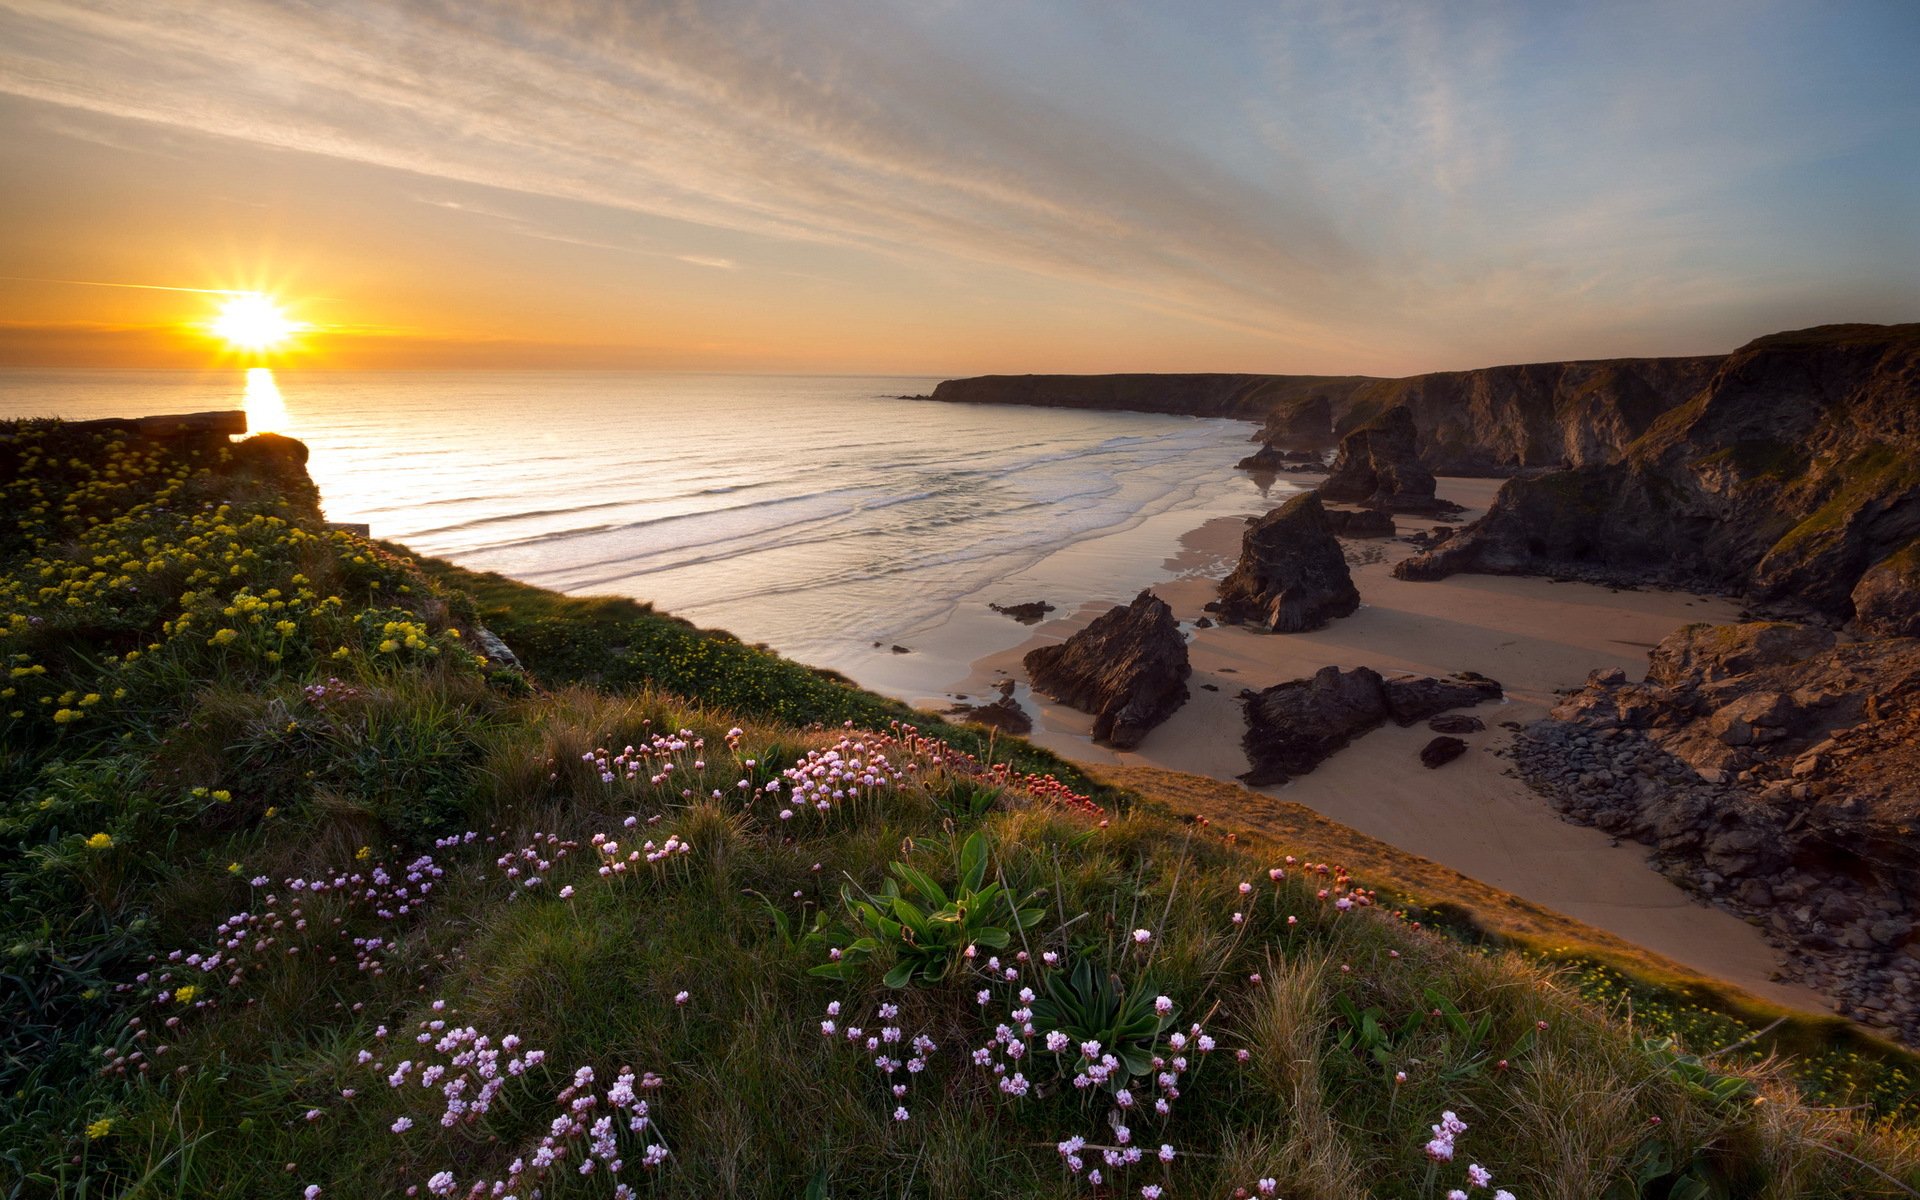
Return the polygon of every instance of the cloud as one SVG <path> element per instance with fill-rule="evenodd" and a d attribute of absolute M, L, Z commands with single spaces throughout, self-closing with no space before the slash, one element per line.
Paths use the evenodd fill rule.
<path fill-rule="evenodd" d="M 1275 191 L 1250 186 L 1183 145 L 1154 143 L 1028 92 L 998 86 L 887 9 L 565 4 L 444 6 L 342 3 L 291 8 L 241 3 L 100 3 L 54 7 L 6 5 L 0 27 L 0 88 L 44 101 L 456 180 L 625 208 L 752 234 L 1007 266 L 1094 285 L 1175 311 L 1309 337 L 1317 323 L 1300 315 L 1301 301 L 1330 301 L 1365 264 L 1324 216 Z"/>
<path fill-rule="evenodd" d="M 0 90 L 73 109 L 477 185 L 645 213 L 729 233 L 724 253 L 614 244 L 599 229 L 524 218 L 467 200 L 427 202 L 509 222 L 515 233 L 735 270 L 754 243 L 804 243 L 927 268 L 1024 272 L 1084 289 L 1082 308 L 1111 302 L 1248 336 L 1283 359 L 1305 353 L 1402 362 L 1408 354 L 1498 354 L 1517 327 L 1546 338 L 1646 322 L 1668 296 L 1707 306 L 1755 287 L 1775 223 L 1748 220 L 1749 241 L 1726 234 L 1761 198 L 1725 194 L 1728 178 L 1795 167 L 1838 128 L 1874 128 L 1915 115 L 1910 86 L 1868 119 L 1780 91 L 1770 42 L 1736 35 L 1752 5 L 1614 10 L 1324 3 L 1181 14 L 1092 3 L 1038 9 L 986 0 L 972 6 L 597 0 L 356 0 L 279 4 L 245 0 L 0 0 Z M 1800 105 L 1775 138 L 1765 130 L 1786 96 Z"/>

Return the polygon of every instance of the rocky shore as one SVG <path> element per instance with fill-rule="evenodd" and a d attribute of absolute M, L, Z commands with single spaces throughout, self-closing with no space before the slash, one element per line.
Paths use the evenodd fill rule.
<path fill-rule="evenodd" d="M 1527 804 L 1651 851 L 1654 867 L 1680 888 L 1754 927 L 1785 956 L 1771 978 L 1816 989 L 1836 1010 L 1920 1045 L 1920 580 L 1920 326 L 1832 326 L 1764 337 L 1724 357 L 1528 365 L 1391 380 L 1297 380 L 1264 391 L 1254 376 L 1191 386 L 1175 410 L 1244 417 L 1265 404 L 1260 449 L 1238 465 L 1263 474 L 1333 460 L 1317 491 L 1288 501 L 1240 531 L 1239 562 L 1217 587 L 1159 590 L 1192 616 L 1196 700 L 1170 719 L 1150 761 L 1262 785 L 1280 783 L 1325 811 L 1479 871 L 1484 850 L 1410 816 L 1444 799 L 1422 768 L 1446 765 L 1444 792 L 1464 785 L 1519 825 L 1520 802 L 1490 781 L 1485 760 L 1499 756 Z M 1509 681 L 1509 736 L 1455 712 L 1418 742 L 1380 698 L 1395 671 L 1468 683 L 1483 669 Z M 1344 539 L 1395 533 L 1391 512 L 1449 517 L 1441 483 L 1473 504 L 1472 519 L 1360 546 Z M 1034 378 L 994 402 L 1087 402 L 1100 388 L 1066 389 Z M 1168 737 L 1215 738 L 1227 702 L 1240 708 L 1247 727 L 1238 755 Z M 1582 601 L 1558 616 L 1537 585 L 1496 587 L 1488 576 L 1545 576 Z M 1609 632 L 1629 610 L 1672 614 L 1637 638 Z M 1359 735 L 1394 749 L 1392 760 L 1335 753 Z M 1525 885 L 1549 903 L 1555 902 L 1556 881 L 1540 873 Z M 1508 476 L 1492 496 L 1464 475 Z M 1527 819 L 1530 849 L 1557 840 Z M 993 386 L 952 388 L 950 398 L 992 396 Z M 1132 402 L 1154 394 L 1141 377 L 1128 377 Z M 1389 797 L 1358 802 L 1354 784 Z M 1640 922 L 1612 909 L 1619 928 Z"/>
<path fill-rule="evenodd" d="M 1566 816 L 1652 848 L 1654 865 L 1675 882 L 1757 924 L 1786 954 L 1786 972 L 1831 996 L 1837 1011 L 1889 1029 L 1912 1044 L 1920 1039 L 1920 639 L 1850 642 L 1816 626 L 1760 622 L 1683 628 L 1654 649 L 1645 681 L 1632 683 L 1621 670 L 1602 672 L 1515 739 L 1516 767 Z"/>

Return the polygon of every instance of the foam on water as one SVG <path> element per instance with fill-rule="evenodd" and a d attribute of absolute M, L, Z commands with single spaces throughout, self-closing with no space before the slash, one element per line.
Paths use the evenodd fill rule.
<path fill-rule="evenodd" d="M 279 371 L 274 402 L 280 431 L 307 441 L 328 514 L 427 553 L 567 591 L 624 593 L 815 663 L 858 666 L 852 649 L 897 640 L 937 624 L 1014 575 L 1061 605 L 1123 600 L 1153 578 L 1179 532 L 1214 516 L 1263 510 L 1260 492 L 1230 465 L 1246 451 L 1247 424 L 1141 414 L 962 406 L 892 398 L 931 390 L 934 379 L 667 375 L 588 372 L 338 373 Z M 134 415 L 243 406 L 248 395 L 242 373 L 0 372 L 0 415 Z M 1162 545 L 1123 555 L 1068 552 L 1149 524 Z M 1008 622 L 1007 645 L 1022 634 Z"/>

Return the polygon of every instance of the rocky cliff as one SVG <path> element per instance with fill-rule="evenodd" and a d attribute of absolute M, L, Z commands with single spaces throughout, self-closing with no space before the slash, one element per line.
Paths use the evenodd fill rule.
<path fill-rule="evenodd" d="M 998 375 L 943 381 L 931 396 L 939 401 L 1141 411 L 1262 421 L 1261 441 L 1287 449 L 1326 447 L 1398 406 L 1412 415 L 1425 467 L 1439 474 L 1483 475 L 1609 461 L 1663 413 L 1692 397 L 1722 360 L 1717 357 L 1626 359 L 1516 365 L 1388 379 L 1359 376 L 1303 376 L 1240 374 Z"/>
<path fill-rule="evenodd" d="M 1163 413 L 1175 415 L 1262 420 L 1275 411 L 1303 404 L 1311 412 L 1325 411 L 1328 423 L 1320 425 L 1320 433 L 1330 443 L 1333 406 L 1363 383 L 1373 382 L 1366 377 L 1300 376 L 1212 373 L 1188 374 L 1032 375 L 993 375 L 942 381 L 929 398 L 938 401 Z"/>
<path fill-rule="evenodd" d="M 1335 431 L 1343 436 L 1400 406 L 1407 409 L 1419 434 L 1419 453 L 1427 468 L 1438 474 L 1469 475 L 1503 474 L 1538 468 L 1585 465 L 1613 460 L 1663 414 L 1693 396 L 1722 361 L 1720 356 L 1601 360 L 1513 365 L 1372 381 L 1353 390 L 1335 417 Z"/>
<path fill-rule="evenodd" d="M 1398 565 L 1401 578 L 1437 578 L 1454 572 L 1541 573 L 1668 582 L 1745 591 L 1761 601 L 1795 602 L 1831 620 L 1855 616 L 1854 590 L 1865 585 L 1869 611 L 1885 633 L 1909 628 L 1912 602 L 1902 603 L 1898 581 L 1911 573 L 1910 547 L 1920 535 L 1920 325 L 1882 326 L 1828 326 L 1759 339 L 1725 359 L 1693 398 L 1666 413 L 1627 446 L 1620 459 L 1508 482 L 1487 515 L 1442 546 Z"/>

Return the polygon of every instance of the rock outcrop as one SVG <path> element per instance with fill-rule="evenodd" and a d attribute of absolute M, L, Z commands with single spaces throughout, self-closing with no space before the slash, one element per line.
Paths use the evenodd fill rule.
<path fill-rule="evenodd" d="M 1247 728 L 1242 741 L 1251 769 L 1240 777 L 1254 786 L 1283 783 L 1293 776 L 1307 773 L 1355 738 L 1391 720 L 1404 727 L 1450 709 L 1501 698 L 1500 684 L 1476 675 L 1443 679 L 1424 677 L 1385 678 L 1366 666 L 1345 671 L 1330 665 L 1309 678 L 1282 683 L 1258 692 L 1246 691 L 1241 696 Z"/>
<path fill-rule="evenodd" d="M 1033 726 L 1032 718 L 1020 705 L 1014 695 L 1015 685 L 1009 678 L 996 686 L 997 697 L 991 702 L 954 704 L 946 714 L 956 719 L 999 729 L 1010 733 L 1023 735 L 1030 732 Z"/>
<path fill-rule="evenodd" d="M 1245 531 L 1239 563 L 1220 585 L 1218 602 L 1211 606 L 1226 620 L 1256 624 L 1275 632 L 1299 632 L 1319 628 L 1335 618 L 1353 614 L 1361 601 L 1326 511 L 1316 494 L 1306 491 L 1270 512 Z"/>
<path fill-rule="evenodd" d="M 1729 626 L 1690 626 L 1669 637 L 1652 653 L 1647 680 L 1634 684 L 1620 671 L 1601 672 L 1516 740 L 1515 759 L 1523 774 L 1568 817 L 1650 845 L 1659 870 L 1711 900 L 1758 921 L 1789 954 L 1790 973 L 1829 992 L 1846 1013 L 1895 1028 L 1910 1042 L 1920 1041 L 1920 941 L 1912 933 L 1920 914 L 1920 639 L 1847 642 L 1825 629 L 1787 623 L 1758 622 Z"/>
<path fill-rule="evenodd" d="M 1129 605 L 1115 607 L 1061 644 L 1029 651 L 1023 661 L 1033 686 L 1054 699 L 1094 715 L 1093 738 L 1123 750 L 1136 746 L 1152 728 L 1170 716 L 1190 695 L 1185 681 L 1190 673 L 1186 642 L 1169 605 L 1145 590 Z"/>
<path fill-rule="evenodd" d="M 990 603 L 989 608 L 993 611 L 1010 617 L 1024 625 L 1038 624 L 1047 614 L 1055 611 L 1055 606 L 1043 601 L 1031 601 L 1004 605 L 997 603 Z"/>
<path fill-rule="evenodd" d="M 1920 541 L 1915 541 L 1876 563 L 1862 575 L 1850 594 L 1856 627 L 1866 634 L 1883 637 L 1920 637 Z"/>
<path fill-rule="evenodd" d="M 1404 406 L 1396 406 L 1366 425 L 1346 435 L 1341 442 L 1327 479 L 1320 484 L 1319 492 L 1325 499 L 1357 503 L 1391 511 L 1430 512 L 1444 506 L 1435 499 L 1435 476 L 1422 465 L 1412 415 Z"/>
<path fill-rule="evenodd" d="M 1330 527 L 1336 536 L 1354 538 L 1392 537 L 1396 531 L 1395 523 L 1387 513 L 1377 510 L 1345 510 L 1327 509 L 1326 516 Z"/>
<path fill-rule="evenodd" d="M 1900 629 L 1898 577 L 1920 534 L 1920 326 L 1833 326 L 1758 339 L 1726 359 L 1694 398 L 1667 413 L 1629 446 L 1620 461 L 1507 482 L 1487 515 L 1438 548 L 1397 565 L 1401 578 L 1436 578 L 1458 571 L 1548 574 L 1744 591 L 1760 600 L 1799 604 L 1832 621 L 1855 616 L 1854 590 L 1863 583 L 1874 622 Z M 1888 572 L 1866 578 L 1882 562 Z"/>

